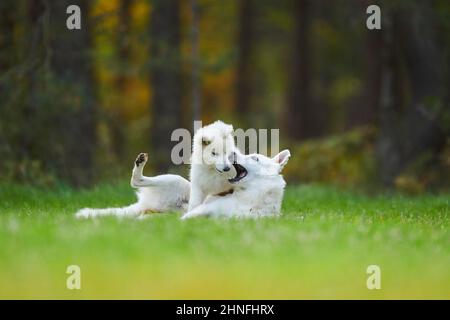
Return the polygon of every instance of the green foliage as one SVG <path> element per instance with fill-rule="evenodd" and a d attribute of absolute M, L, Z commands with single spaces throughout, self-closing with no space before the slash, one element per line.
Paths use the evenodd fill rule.
<path fill-rule="evenodd" d="M 19 78 L 11 85 L 18 84 L 20 91 L 7 90 L 3 96 L 3 106 L 6 111 L 2 123 L 0 135 L 4 142 L 0 148 L 0 155 L 3 160 L 0 164 L 0 177 L 13 181 L 29 183 L 33 185 L 44 186 L 53 185 L 57 183 L 58 178 L 65 182 L 80 183 L 77 177 L 84 179 L 91 168 L 87 166 L 83 168 L 73 165 L 81 158 L 71 150 L 71 146 L 77 145 L 76 139 L 86 133 L 79 129 L 79 111 L 86 106 L 84 89 L 71 82 L 55 78 L 48 70 L 40 69 L 34 74 L 32 79 Z M 30 94 L 31 87 L 37 93 Z"/>
<path fill-rule="evenodd" d="M 249 23 L 247 41 L 249 53 L 243 85 L 239 85 L 239 36 L 243 1 L 219 1 L 199 0 L 200 61 L 193 64 L 191 36 L 193 24 L 190 1 L 173 2 L 172 12 L 179 10 L 181 18 L 179 24 L 180 50 L 169 50 L 171 58 L 151 56 L 150 49 L 158 41 L 150 31 L 155 2 L 149 1 L 122 1 L 112 0 L 84 1 L 91 8 L 83 14 L 87 42 L 79 32 L 64 33 L 65 11 L 51 9 L 65 6 L 51 1 L 1 0 L 0 6 L 0 81 L 0 179 L 43 186 L 58 185 L 60 181 L 77 185 L 95 182 L 94 175 L 103 180 L 128 175 L 133 158 L 138 152 L 155 150 L 152 130 L 161 118 L 152 98 L 158 93 L 170 92 L 171 84 L 166 88 L 158 87 L 149 80 L 155 65 L 166 71 L 174 67 L 173 61 L 181 60 L 181 111 L 173 114 L 185 128 L 191 128 L 192 80 L 192 67 L 198 62 L 200 74 L 200 90 L 203 123 L 221 118 L 238 126 L 260 128 L 283 128 L 285 117 L 290 114 L 289 92 L 300 88 L 293 75 L 300 72 L 295 65 L 295 57 L 305 55 L 310 70 L 304 74 L 311 86 L 311 104 L 320 114 L 307 118 L 320 129 L 305 136 L 332 135 L 291 147 L 293 156 L 285 171 L 289 181 L 324 182 L 347 186 L 374 184 L 378 178 L 375 168 L 375 129 L 367 128 L 340 134 L 351 126 L 368 123 L 375 128 L 383 117 L 379 101 L 383 79 L 377 59 L 389 51 L 365 26 L 365 4 L 342 0 L 336 0 L 329 3 L 309 1 L 312 10 L 306 10 L 308 37 L 299 37 L 296 30 L 298 19 L 297 1 L 252 1 L 247 14 Z M 445 93 L 450 77 L 450 1 L 438 0 L 428 5 L 424 1 L 396 0 L 379 2 L 383 12 L 383 34 L 388 33 L 391 20 L 398 16 L 411 17 L 412 22 L 423 19 L 423 25 L 437 31 L 439 39 L 435 40 L 426 33 L 417 39 L 428 39 L 431 51 L 437 50 L 444 56 L 443 63 L 426 58 L 425 52 L 415 52 L 416 61 L 429 61 L 431 67 L 438 64 L 443 77 L 437 82 Z M 448 188 L 448 145 L 441 154 L 423 154 L 411 160 L 394 182 L 398 189 L 411 193 L 419 193 L 432 188 Z M 409 84 L 416 78 L 407 69 L 407 56 L 401 52 L 401 41 L 395 41 L 401 63 L 392 69 L 394 82 L 399 82 L 390 99 L 396 102 L 402 118 L 411 106 L 411 91 Z M 441 96 L 432 90 L 421 106 L 428 117 L 434 119 L 448 137 L 450 130 L 449 93 Z M 236 98 L 239 88 L 244 88 L 249 100 L 244 110 L 237 110 Z M 281 138 L 288 140 L 295 136 L 295 129 L 281 132 Z M 305 38 L 305 53 L 295 44 Z M 80 116 L 84 107 L 95 115 Z M 156 137 L 169 143 L 170 135 Z M 409 29 L 406 19 L 398 25 Z M 80 139 L 88 130 L 90 138 Z M 293 116 L 302 118 L 304 110 Z M 412 41 L 410 48 L 420 48 Z M 72 39 L 84 44 L 79 47 Z M 65 76 L 77 81 L 68 82 Z M 55 57 L 61 58 L 55 66 Z M 423 72 L 418 72 L 417 81 Z"/>
<path fill-rule="evenodd" d="M 354 186 L 368 184 L 373 178 L 375 168 L 374 155 L 374 144 L 376 132 L 373 128 L 365 127 L 339 135 L 335 135 L 321 139 L 313 140 L 305 142 L 299 145 L 294 145 L 291 150 L 292 156 L 284 171 L 285 175 L 289 181 L 311 182 L 323 182 L 346 186 Z"/>
<path fill-rule="evenodd" d="M 176 299 L 201 298 L 354 298 L 363 299 L 386 298 L 428 298 L 449 299 L 450 229 L 448 194 L 411 197 L 396 195 L 380 195 L 373 197 L 323 186 L 291 186 L 287 188 L 281 218 L 250 221 L 200 219 L 181 222 L 176 214 L 154 215 L 144 220 L 121 220 L 113 218 L 79 221 L 74 218 L 75 211 L 83 206 L 98 207 L 126 205 L 134 200 L 133 190 L 126 183 L 115 186 L 98 186 L 91 190 L 75 191 L 65 188 L 52 191 L 14 185 L 0 185 L 0 298 L 56 298 L 60 299 L 105 298 L 172 298 Z M 380 265 L 382 273 L 382 290 L 366 290 L 366 267 L 373 264 Z M 66 290 L 66 267 L 73 264 L 81 266 L 81 290 Z"/>
<path fill-rule="evenodd" d="M 342 134 L 308 141 L 298 145 L 291 146 L 292 157 L 283 172 L 288 181 L 309 183 L 314 182 L 319 182 L 349 187 L 379 188 L 375 154 L 377 130 L 371 127 L 362 127 Z M 450 140 L 448 140 L 442 151 L 437 154 L 427 152 L 422 154 L 405 166 L 402 171 L 394 180 L 394 186 L 397 190 L 410 194 L 418 194 L 433 190 L 449 190 L 450 172 Z"/>
<path fill-rule="evenodd" d="M 448 139 L 446 144 L 442 151 L 438 155 L 428 152 L 423 154 L 406 166 L 401 174 L 395 180 L 395 187 L 400 190 L 410 194 L 416 194 L 424 192 L 426 190 L 434 190 L 438 189 L 443 190 L 450 190 L 450 139 Z"/>

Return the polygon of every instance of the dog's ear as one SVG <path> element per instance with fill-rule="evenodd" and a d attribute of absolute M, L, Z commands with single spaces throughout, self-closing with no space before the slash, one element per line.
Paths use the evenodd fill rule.
<path fill-rule="evenodd" d="M 212 141 L 208 138 L 204 136 L 202 138 L 202 146 L 204 147 L 208 146 L 211 142 Z"/>
<path fill-rule="evenodd" d="M 273 162 L 274 161 L 280 165 L 279 173 L 281 171 L 287 163 L 291 155 L 289 149 L 288 151 L 287 149 L 282 151 L 273 158 Z"/>
<path fill-rule="evenodd" d="M 232 125 L 228 125 L 228 123 L 225 128 L 225 132 L 224 137 L 227 137 L 228 135 L 232 135 L 234 130 Z"/>

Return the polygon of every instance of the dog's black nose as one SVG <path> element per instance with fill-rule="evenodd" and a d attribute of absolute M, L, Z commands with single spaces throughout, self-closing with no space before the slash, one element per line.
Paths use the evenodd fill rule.
<path fill-rule="evenodd" d="M 230 169 L 230 167 L 225 167 L 223 170 L 223 171 L 228 172 Z"/>

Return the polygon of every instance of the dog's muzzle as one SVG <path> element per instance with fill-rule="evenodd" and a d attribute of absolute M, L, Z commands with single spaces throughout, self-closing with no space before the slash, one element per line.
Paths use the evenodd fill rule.
<path fill-rule="evenodd" d="M 248 172 L 245 167 L 235 162 L 234 164 L 233 162 L 233 167 L 234 167 L 236 171 L 236 176 L 233 178 L 227 180 L 231 183 L 236 183 L 238 182 L 247 176 Z"/>

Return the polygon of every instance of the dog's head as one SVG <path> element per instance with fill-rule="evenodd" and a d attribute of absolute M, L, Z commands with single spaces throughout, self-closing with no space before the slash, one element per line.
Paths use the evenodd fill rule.
<path fill-rule="evenodd" d="M 197 159 L 192 159 L 195 161 L 201 161 L 201 163 L 215 168 L 219 173 L 228 172 L 233 168 L 230 159 L 232 154 L 236 149 L 233 134 L 233 127 L 220 121 L 217 121 L 198 130 L 194 136 L 193 149 Z"/>
<path fill-rule="evenodd" d="M 236 171 L 236 176 L 228 180 L 231 183 L 237 183 L 260 176 L 276 176 L 280 174 L 282 170 L 289 160 L 290 154 L 290 150 L 284 150 L 272 158 L 270 158 L 260 154 L 255 154 L 243 155 L 237 150 L 231 154 L 231 160 Z"/>

